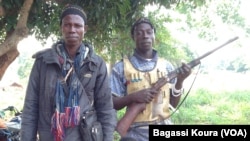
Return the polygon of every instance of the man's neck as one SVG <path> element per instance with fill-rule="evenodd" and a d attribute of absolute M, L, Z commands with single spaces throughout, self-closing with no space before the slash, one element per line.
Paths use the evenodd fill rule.
<path fill-rule="evenodd" d="M 142 57 L 143 58 L 148 59 L 152 59 L 153 57 L 153 50 L 150 50 L 143 52 L 137 50 L 138 55 Z"/>
<path fill-rule="evenodd" d="M 80 46 L 76 47 L 77 46 L 67 46 L 65 47 L 67 51 L 70 58 L 73 59 L 74 59 L 78 50 Z"/>

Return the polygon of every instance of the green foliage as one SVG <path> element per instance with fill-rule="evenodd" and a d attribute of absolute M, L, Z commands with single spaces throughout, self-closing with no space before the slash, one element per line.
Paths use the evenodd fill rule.
<path fill-rule="evenodd" d="M 122 118 L 126 111 L 126 107 L 122 109 L 117 112 L 117 118 L 118 120 Z"/>
<path fill-rule="evenodd" d="M 250 99 L 249 95 L 250 91 L 248 90 L 242 90 L 213 92 L 205 89 L 198 89 L 197 91 L 191 92 L 187 99 L 179 109 L 173 116 L 172 118 L 175 124 L 249 124 L 250 113 L 249 111 L 250 105 L 247 103 Z"/>
<path fill-rule="evenodd" d="M 222 61 L 220 66 L 222 67 L 218 67 L 218 69 L 222 69 L 223 67 L 227 69 L 225 70 L 230 70 L 236 72 L 242 73 L 246 73 L 246 71 L 250 70 L 250 67 L 248 63 L 247 65 L 248 61 L 247 61 L 245 56 L 241 56 L 239 57 L 238 57 L 230 61 L 226 60 Z"/>
<path fill-rule="evenodd" d="M 230 1 L 230 2 L 225 0 L 220 4 L 219 4 L 216 11 L 217 11 L 217 13 L 221 18 L 224 23 L 232 24 L 237 25 L 240 27 L 245 27 L 245 22 L 243 17 L 241 15 L 240 17 L 239 11 L 238 13 L 240 7 L 241 1 L 237 0 L 239 1 Z"/>
<path fill-rule="evenodd" d="M 5 37 L 9 31 L 13 31 L 14 30 L 17 23 L 19 11 L 20 10 L 23 3 L 23 0 L 2 0 L 0 3 L 6 11 L 5 12 L 6 15 L 4 17 L 0 17 L 0 33 L 4 33 L 5 34 L 0 34 L 0 43 L 2 43 L 4 41 Z"/>
<path fill-rule="evenodd" d="M 216 35 L 217 30 L 211 30 L 217 28 L 217 25 L 221 24 L 234 25 L 243 28 L 247 30 L 248 27 L 245 24 L 245 19 L 239 12 L 241 0 L 233 1 L 221 0 L 223 1 L 213 1 L 209 0 L 211 1 L 207 1 L 200 5 L 195 8 L 194 9 L 195 4 L 192 3 L 194 2 L 186 2 L 180 3 L 176 9 L 178 11 L 182 14 L 187 18 L 183 18 L 187 24 L 189 28 L 184 28 L 182 29 L 191 33 L 196 34 L 202 39 L 206 39 L 208 41 L 213 41 L 218 39 L 219 38 L 217 34 Z"/>
<path fill-rule="evenodd" d="M 35 34 L 37 39 L 39 40 L 43 40 L 45 41 L 51 34 L 58 35 L 59 35 L 59 14 L 61 11 L 61 7 L 58 6 L 57 3 L 52 2 L 50 1 L 46 2 L 42 2 L 38 0 L 35 0 L 32 7 L 30 11 L 29 17 L 27 25 L 30 30 L 30 34 Z"/>
<path fill-rule="evenodd" d="M 103 0 L 61 0 L 59 1 L 35 0 L 30 11 L 27 26 L 30 30 L 29 31 L 30 35 L 35 34 L 36 38 L 41 41 L 45 42 L 49 36 L 54 35 L 58 38 L 60 38 L 59 23 L 59 15 L 64 5 L 69 3 L 73 4 L 77 4 L 83 7 L 87 14 L 88 20 L 87 22 L 89 27 L 84 40 L 93 44 L 97 53 L 101 55 L 107 61 L 112 63 L 120 59 L 122 55 L 129 54 L 133 51 L 133 45 L 130 36 L 129 31 L 133 21 L 142 15 L 144 11 L 145 6 L 152 4 L 158 4 L 164 6 L 162 7 L 171 8 L 171 5 L 176 5 L 181 2 L 177 0 L 152 0 L 148 1 L 130 0 L 111 0 L 107 1 Z M 1 17 L 0 26 L 0 33 L 2 33 L 0 36 L 1 41 L 4 41 L 6 35 L 14 29 L 17 22 L 18 18 L 19 11 L 25 0 L 3 0 L 1 3 L 5 9 L 8 14 L 4 17 Z"/>
<path fill-rule="evenodd" d="M 206 14 L 211 12 L 208 12 L 208 8 L 205 7 L 208 5 L 203 5 L 205 6 L 200 6 L 199 8 L 191 10 L 190 12 L 186 11 L 190 9 L 190 7 L 184 9 L 177 7 L 177 8 L 181 13 L 184 12 L 185 12 L 185 14 L 186 18 L 184 18 L 186 23 L 187 23 L 189 29 L 182 29 L 191 33 L 192 32 L 197 34 L 197 36 L 203 39 L 208 39 L 206 40 L 211 41 L 215 39 L 217 37 L 213 36 L 215 35 L 215 31 L 213 30 L 211 30 L 215 25 L 211 16 L 212 15 Z M 183 4 L 184 7 L 187 5 Z"/>
<path fill-rule="evenodd" d="M 198 37 L 202 40 L 213 41 L 217 40 L 219 36 L 216 29 L 219 21 L 219 24 L 227 24 L 237 26 L 247 33 L 245 36 L 249 36 L 249 27 L 245 23 L 245 19 L 240 15 L 239 10 L 240 0 L 234 1 L 189 0 L 188 1 L 172 0 L 151 0 L 147 1 L 131 0 L 111 0 L 107 1 L 101 0 L 97 0 L 93 1 L 89 0 L 60 0 L 60 2 L 51 0 L 35 0 L 30 11 L 27 25 L 30 35 L 35 34 L 36 38 L 45 43 L 48 37 L 53 36 L 55 41 L 60 38 L 59 21 L 60 12 L 64 5 L 68 3 L 77 4 L 84 8 L 88 17 L 88 31 L 85 37 L 85 40 L 93 44 L 96 52 L 112 65 L 119 60 L 125 55 L 132 55 L 134 48 L 134 43 L 130 36 L 130 29 L 133 22 L 140 16 L 147 16 L 155 23 L 157 31 L 156 36 L 156 43 L 154 48 L 158 50 L 160 56 L 165 58 L 172 62 L 175 66 L 179 65 L 181 60 L 189 61 L 195 57 L 195 56 L 189 45 L 182 41 L 186 39 L 179 39 L 170 32 L 174 30 L 187 34 Z M 24 0 L 2 0 L 1 4 L 6 10 L 6 17 L 0 17 L 0 43 L 2 43 L 5 39 L 15 28 L 18 19 L 18 15 L 23 4 Z M 249 64 L 245 63 L 240 64 L 238 60 L 237 65 L 232 62 L 230 66 L 233 69 L 239 72 L 244 72 L 244 70 L 249 69 Z M 158 10 L 145 14 L 145 7 L 150 4 L 158 5 Z M 163 13 L 161 12 L 161 8 L 165 8 L 167 11 Z M 246 62 L 246 58 L 242 61 Z M 226 61 L 223 65 L 227 65 Z"/>
<path fill-rule="evenodd" d="M 28 58 L 29 55 L 24 53 L 25 54 L 20 54 L 18 62 L 19 66 L 18 67 L 18 73 L 17 71 L 19 78 L 23 80 L 23 79 L 27 79 L 29 77 L 30 73 L 31 70 L 33 65 L 34 61 L 32 58 Z"/>
<path fill-rule="evenodd" d="M 203 0 L 189 0 L 187 1 L 181 1 L 181 2 L 177 4 L 176 9 L 178 9 L 179 12 L 183 14 L 187 14 L 187 11 L 191 11 L 191 12 L 195 10 L 197 7 L 201 7 L 208 3 L 208 2 L 212 0 L 205 0 L 207 1 Z"/>

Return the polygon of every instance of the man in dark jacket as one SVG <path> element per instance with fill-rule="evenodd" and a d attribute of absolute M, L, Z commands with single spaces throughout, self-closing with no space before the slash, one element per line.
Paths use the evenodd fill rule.
<path fill-rule="evenodd" d="M 67 5 L 63 10 L 60 17 L 60 25 L 62 36 L 62 40 L 56 43 L 50 48 L 39 52 L 34 55 L 35 61 L 30 76 L 25 99 L 22 116 L 21 135 L 21 141 L 35 141 L 38 135 L 40 141 L 77 141 L 92 140 L 94 134 L 98 136 L 101 140 L 108 141 L 113 141 L 113 134 L 116 123 L 116 116 L 113 108 L 112 97 L 109 86 L 107 70 L 106 65 L 103 59 L 95 54 L 91 45 L 82 42 L 82 41 L 87 30 L 87 18 L 85 13 L 82 8 L 74 5 Z M 93 126 L 84 124 L 92 124 L 87 117 L 91 117 L 96 127 L 83 129 L 84 126 Z M 93 113 L 92 116 L 83 116 L 87 113 Z M 89 130 L 96 131 L 94 132 L 90 132 Z M 89 135 L 87 133 L 94 133 Z"/>

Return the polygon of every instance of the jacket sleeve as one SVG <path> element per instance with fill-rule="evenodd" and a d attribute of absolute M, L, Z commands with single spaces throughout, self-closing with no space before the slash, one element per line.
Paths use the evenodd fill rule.
<path fill-rule="evenodd" d="M 112 96 L 110 86 L 109 88 L 109 83 L 107 69 L 105 62 L 101 59 L 101 62 L 98 75 L 97 75 L 95 91 L 95 97 L 94 95 L 95 102 L 95 106 L 97 113 L 98 121 L 100 121 L 102 125 L 103 133 L 104 137 L 104 141 L 112 141 L 114 140 L 113 135 L 116 124 L 117 122 L 115 109 L 114 111 L 113 107 Z"/>
<path fill-rule="evenodd" d="M 31 71 L 25 97 L 23 110 L 22 114 L 21 133 L 21 140 L 24 141 L 35 141 L 36 139 L 37 134 L 38 118 L 38 102 L 39 84 L 40 80 L 39 79 L 39 62 L 36 60 Z"/>

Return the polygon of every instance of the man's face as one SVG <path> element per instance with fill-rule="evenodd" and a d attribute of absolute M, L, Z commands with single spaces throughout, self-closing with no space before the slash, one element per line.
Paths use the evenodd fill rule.
<path fill-rule="evenodd" d="M 147 23 L 142 23 L 138 25 L 137 25 L 134 31 L 134 35 L 133 38 L 136 43 L 136 48 L 140 50 L 140 51 L 144 51 L 151 50 L 153 46 L 155 39 L 154 29 L 152 29 L 152 27 Z"/>
<path fill-rule="evenodd" d="M 77 15 L 70 14 L 66 16 L 62 19 L 61 29 L 62 35 L 62 36 L 65 42 L 66 46 L 80 46 L 84 37 L 84 35 L 87 29 L 87 26 L 86 26 L 84 21 L 81 16 Z"/>

